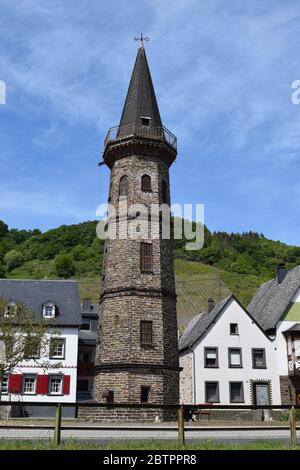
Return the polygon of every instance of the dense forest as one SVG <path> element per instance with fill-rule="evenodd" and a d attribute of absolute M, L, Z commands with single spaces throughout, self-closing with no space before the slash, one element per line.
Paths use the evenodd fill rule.
<path fill-rule="evenodd" d="M 20 230 L 8 227 L 4 222 L 0 221 L 0 277 L 15 277 L 14 274 L 27 278 L 45 278 L 44 266 L 47 266 L 46 277 L 73 278 L 90 278 L 100 275 L 102 262 L 103 240 L 99 240 L 96 236 L 96 221 L 90 221 L 75 225 L 63 225 L 57 228 L 42 233 L 38 229 L 32 230 Z M 283 263 L 290 268 L 300 263 L 300 247 L 290 246 L 280 242 L 267 239 L 264 235 L 252 232 L 240 233 L 211 232 L 205 227 L 205 241 L 204 246 L 201 250 L 191 251 L 185 251 L 185 239 L 174 241 L 175 258 L 198 262 L 218 268 L 229 273 L 251 275 L 255 275 L 261 278 L 271 278 L 277 265 Z"/>

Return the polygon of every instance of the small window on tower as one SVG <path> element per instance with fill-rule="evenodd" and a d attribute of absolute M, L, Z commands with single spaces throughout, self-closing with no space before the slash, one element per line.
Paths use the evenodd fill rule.
<path fill-rule="evenodd" d="M 145 126 L 149 126 L 150 124 L 151 118 L 149 117 L 141 117 L 142 125 Z"/>
<path fill-rule="evenodd" d="M 163 180 L 162 183 L 162 201 L 163 203 L 167 203 L 168 201 L 168 189 L 167 184 L 165 180 Z"/>
<path fill-rule="evenodd" d="M 128 177 L 124 175 L 120 180 L 119 187 L 119 196 L 122 197 L 127 197 L 128 195 Z"/>
<path fill-rule="evenodd" d="M 149 399 L 150 387 L 144 386 L 142 386 L 141 389 L 141 397 L 140 399 L 141 403 L 148 403 Z"/>
<path fill-rule="evenodd" d="M 153 271 L 153 247 L 151 243 L 149 243 L 141 242 L 140 247 L 140 269 L 142 273 L 152 273 Z"/>
<path fill-rule="evenodd" d="M 151 177 L 148 175 L 143 175 L 141 181 L 141 187 L 142 191 L 147 192 L 151 192 L 152 190 L 151 181 Z"/>
<path fill-rule="evenodd" d="M 141 321 L 140 324 L 140 343 L 142 347 L 152 347 L 153 345 L 153 322 L 151 321 Z"/>

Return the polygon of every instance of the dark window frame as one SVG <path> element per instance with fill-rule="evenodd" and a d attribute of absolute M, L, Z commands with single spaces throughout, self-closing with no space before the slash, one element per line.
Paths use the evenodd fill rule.
<path fill-rule="evenodd" d="M 252 368 L 255 369 L 265 369 L 267 368 L 266 361 L 266 352 L 265 348 L 252 348 Z M 256 351 L 263 351 L 263 364 L 264 365 L 260 366 L 255 365 L 255 363 L 254 356 Z"/>
<path fill-rule="evenodd" d="M 242 348 L 236 347 L 229 347 L 228 350 L 228 367 L 231 368 L 243 368 L 242 352 Z M 239 351 L 240 357 L 240 365 L 237 365 L 231 364 L 231 351 L 234 350 Z"/>
<path fill-rule="evenodd" d="M 149 320 L 141 320 L 140 323 L 140 346 L 143 348 L 153 348 L 153 321 Z M 150 327 L 147 332 L 147 327 Z"/>
<path fill-rule="evenodd" d="M 204 382 L 205 390 L 205 403 L 220 403 L 220 392 L 219 381 L 206 381 Z M 217 392 L 217 400 L 212 401 L 208 401 L 207 386 L 210 384 L 216 384 L 217 388 L 216 390 Z"/>
<path fill-rule="evenodd" d="M 141 190 L 144 192 L 152 192 L 152 180 L 150 175 L 146 174 L 143 174 L 141 178 Z"/>
<path fill-rule="evenodd" d="M 140 243 L 140 270 L 142 274 L 153 274 L 153 245 L 154 244 L 142 241 Z"/>
<path fill-rule="evenodd" d="M 57 396 L 64 396 L 64 377 L 62 374 L 56 373 L 58 374 L 52 373 L 48 375 L 48 391 L 47 396 L 52 396 L 50 397 Z M 51 380 L 54 379 L 60 379 L 61 383 L 61 392 L 59 393 L 51 393 Z"/>
<path fill-rule="evenodd" d="M 53 337 L 55 338 L 50 338 L 49 351 L 49 359 L 58 359 L 65 360 L 66 356 L 66 338 L 61 338 Z M 63 341 L 64 343 L 63 356 L 59 357 L 57 356 L 53 356 L 52 349 L 52 343 L 55 341 Z"/>
<path fill-rule="evenodd" d="M 86 321 L 86 322 L 81 323 L 80 327 L 80 331 L 91 331 L 91 322 Z M 81 327 L 85 326 L 88 325 L 88 328 L 83 328 Z"/>
<path fill-rule="evenodd" d="M 141 386 L 140 395 L 140 403 L 149 403 L 149 399 L 150 391 L 151 387 L 149 386 Z M 146 395 L 146 397 L 143 396 L 144 392 Z"/>
<path fill-rule="evenodd" d="M 128 197 L 129 189 L 129 180 L 127 175 L 124 175 L 120 178 L 119 183 L 119 199 L 122 198 L 126 198 Z"/>
<path fill-rule="evenodd" d="M 1 386 L 0 389 L 1 395 L 8 395 L 9 391 L 9 375 L 11 374 L 4 374 L 2 380 Z M 8 390 L 4 391 L 3 390 L 3 380 L 6 380 L 7 381 L 6 385 L 6 389 Z"/>
<path fill-rule="evenodd" d="M 238 336 L 239 334 L 239 332 L 238 323 L 230 323 L 230 335 L 234 336 Z M 232 332 L 232 331 L 231 327 L 234 326 L 236 327 L 236 331 L 238 332 Z"/>
<path fill-rule="evenodd" d="M 161 193 L 162 203 L 168 204 L 168 185 L 166 181 L 164 180 L 162 180 L 161 185 Z"/>
<path fill-rule="evenodd" d="M 212 347 L 204 347 L 204 368 L 215 369 L 215 368 L 219 368 L 219 354 L 218 347 L 210 346 Z M 216 350 L 216 365 L 207 365 L 206 359 L 207 361 L 207 357 L 206 355 L 208 350 Z"/>
<path fill-rule="evenodd" d="M 244 382 L 242 381 L 230 381 L 229 384 L 229 393 L 230 403 L 245 403 L 244 386 Z M 232 396 L 232 387 L 231 389 L 232 384 L 240 384 L 241 386 L 241 400 L 237 401 L 233 401 Z"/>
<path fill-rule="evenodd" d="M 37 378 L 38 374 L 36 373 L 24 373 L 26 374 L 22 374 L 22 395 L 35 396 L 37 395 Z M 25 382 L 26 378 L 34 378 L 35 382 L 34 384 L 35 386 L 35 390 L 33 393 L 24 391 L 25 387 Z"/>

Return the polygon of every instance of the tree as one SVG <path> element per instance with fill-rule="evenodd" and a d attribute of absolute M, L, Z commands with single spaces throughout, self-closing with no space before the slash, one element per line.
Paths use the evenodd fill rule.
<path fill-rule="evenodd" d="M 75 267 L 73 263 L 72 258 L 70 255 L 66 254 L 60 254 L 56 256 L 55 260 L 55 264 L 56 272 L 58 276 L 64 278 L 68 278 L 75 274 Z"/>
<path fill-rule="evenodd" d="M 4 236 L 8 234 L 9 231 L 8 226 L 8 225 L 4 223 L 4 222 L 0 220 L 0 239 L 4 237 Z"/>
<path fill-rule="evenodd" d="M 30 357 L 35 357 L 37 351 L 44 351 L 47 346 L 48 340 L 45 334 L 46 330 L 46 326 L 43 320 L 37 320 L 33 312 L 31 312 L 22 305 L 9 303 L 3 299 L 0 299 L 0 400 L 1 394 L 2 383 L 4 375 L 10 374 L 19 364 Z M 47 368 L 46 362 L 42 367 Z"/>
<path fill-rule="evenodd" d="M 13 249 L 6 253 L 6 254 L 4 257 L 4 261 L 6 265 L 8 271 L 20 266 L 23 263 L 24 259 L 23 254 L 20 252 L 14 249 Z"/>

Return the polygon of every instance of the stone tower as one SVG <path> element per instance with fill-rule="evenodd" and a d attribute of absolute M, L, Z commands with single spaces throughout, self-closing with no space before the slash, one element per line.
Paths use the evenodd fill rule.
<path fill-rule="evenodd" d="M 96 357 L 94 388 L 94 397 L 98 402 L 168 404 L 179 403 L 179 369 L 175 287 L 172 240 L 162 238 L 161 218 L 156 218 L 158 226 L 158 236 L 153 239 L 147 233 L 136 239 L 128 238 L 106 239 L 105 246 L 102 283 L 100 297 L 100 318 Z M 132 204 L 141 204 L 150 210 L 151 204 L 170 204 L 169 168 L 176 157 L 176 137 L 163 126 L 160 115 L 144 48 L 142 45 L 138 51 L 119 127 L 110 129 L 105 140 L 104 161 L 111 171 L 109 201 L 116 209 L 116 216 L 108 218 L 108 230 L 113 222 L 119 231 L 122 219 L 135 224 L 137 234 L 143 221 L 155 223 L 149 212 L 146 217 L 138 211 L 128 213 L 121 210 L 122 202 L 130 208 Z M 152 419 L 158 415 L 167 420 L 171 412 L 150 409 L 143 412 L 129 409 L 98 409 L 97 417 L 110 419 Z"/>

